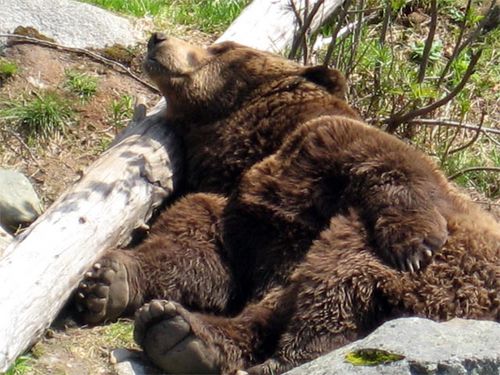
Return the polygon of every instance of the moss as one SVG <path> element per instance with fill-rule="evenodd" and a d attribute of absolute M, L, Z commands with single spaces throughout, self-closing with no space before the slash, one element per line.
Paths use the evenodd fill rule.
<path fill-rule="evenodd" d="M 45 353 L 45 349 L 42 343 L 41 342 L 37 342 L 31 349 L 31 353 L 33 357 L 33 358 L 38 359 L 42 357 Z"/>
<path fill-rule="evenodd" d="M 374 366 L 382 364 L 385 364 L 401 360 L 405 358 L 404 356 L 379 349 L 360 349 L 354 351 L 348 352 L 345 357 L 346 361 L 351 364 L 357 366 Z"/>
<path fill-rule="evenodd" d="M 134 58 L 136 57 L 137 53 L 134 49 L 126 47 L 120 44 L 115 44 L 105 48 L 100 51 L 105 57 L 110 59 L 121 63 L 127 65 L 131 65 Z"/>
<path fill-rule="evenodd" d="M 13 62 L 9 60 L 4 58 L 0 58 L 0 82 L 9 78 L 15 74 L 16 74 L 18 70 L 18 66 Z"/>
<path fill-rule="evenodd" d="M 42 34 L 37 30 L 35 28 L 31 27 L 18 26 L 14 31 L 14 34 L 31 37 L 34 38 L 50 42 L 56 42 L 55 40 L 46 36 Z"/>

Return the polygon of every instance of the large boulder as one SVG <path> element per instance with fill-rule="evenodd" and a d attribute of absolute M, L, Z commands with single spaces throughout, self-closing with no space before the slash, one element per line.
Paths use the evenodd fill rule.
<path fill-rule="evenodd" d="M 42 207 L 39 198 L 29 180 L 22 174 L 14 170 L 0 169 L 0 225 L 9 230 L 16 229 L 19 225 L 28 224 L 34 221 L 42 213 Z"/>
<path fill-rule="evenodd" d="M 132 45 L 143 39 L 142 35 L 130 20 L 94 6 L 76 1 L 70 0 L 0 0 L 0 33 L 12 33 L 18 26 L 33 27 L 42 34 L 55 40 L 65 46 L 82 48 L 87 47 L 102 48 L 106 46 L 115 44 Z M 5 43 L 5 39 L 0 38 L 0 44 Z"/>
<path fill-rule="evenodd" d="M 344 374 L 375 375 L 381 374 L 388 375 L 426 375 L 430 374 L 451 375 L 473 374 L 498 375 L 500 367 L 500 324 L 495 322 L 457 319 L 442 323 L 437 323 L 428 319 L 414 318 L 401 318 L 385 323 L 370 335 L 363 339 L 334 351 L 324 356 L 290 371 L 287 375 L 299 375 L 303 374 L 314 375 Z M 351 358 L 355 356 L 363 358 L 364 353 L 375 355 L 386 352 L 405 357 L 388 363 L 370 366 L 354 365 L 346 361 L 346 355 Z M 384 350 L 380 352 L 372 349 Z"/>

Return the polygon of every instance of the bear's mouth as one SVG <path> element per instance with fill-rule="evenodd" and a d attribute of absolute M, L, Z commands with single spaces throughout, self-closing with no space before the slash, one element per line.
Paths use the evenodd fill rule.
<path fill-rule="evenodd" d="M 159 61 L 153 56 L 147 56 L 143 63 L 143 67 L 148 75 L 149 75 L 153 80 L 155 76 L 159 76 L 173 78 L 180 78 L 186 75 L 180 72 L 175 72 L 168 69 Z"/>
<path fill-rule="evenodd" d="M 163 73 L 164 68 L 163 67 L 155 58 L 151 57 L 147 57 L 144 61 L 143 63 L 143 67 L 146 73 L 152 78 L 157 75 Z"/>

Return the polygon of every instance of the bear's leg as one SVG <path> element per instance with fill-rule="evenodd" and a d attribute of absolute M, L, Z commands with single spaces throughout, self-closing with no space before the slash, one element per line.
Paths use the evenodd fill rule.
<path fill-rule="evenodd" d="M 316 230 L 326 225 L 331 216 L 341 213 L 348 207 L 357 207 L 375 244 L 374 250 L 387 262 L 403 270 L 416 271 L 431 260 L 432 255 L 442 247 L 448 237 L 447 224 L 443 214 L 449 201 L 446 197 L 447 181 L 434 164 L 419 152 L 393 137 L 363 123 L 340 117 L 322 117 L 302 125 L 288 139 L 276 154 L 255 165 L 245 174 L 240 188 L 242 204 L 254 205 L 268 209 L 267 216 L 274 214 Z"/>
<path fill-rule="evenodd" d="M 388 290 L 397 290 L 399 272 L 383 265 L 369 249 L 363 225 L 354 214 L 332 218 L 330 228 L 324 231 L 311 248 L 303 262 L 295 270 L 287 287 L 273 289 L 258 303 L 248 305 L 239 315 L 229 318 L 189 312 L 179 304 L 167 301 L 153 301 L 137 311 L 134 337 L 146 354 L 155 364 L 168 373 L 232 373 L 239 369 L 245 369 L 252 374 L 278 374 L 348 343 L 366 334 L 391 313 L 390 304 L 383 296 Z"/>
<path fill-rule="evenodd" d="M 160 368 L 168 373 L 174 374 L 233 373 L 262 361 L 270 342 L 276 342 L 278 335 L 283 324 L 283 314 L 277 313 L 277 301 L 282 302 L 282 289 L 276 289 L 267 295 L 265 299 L 257 304 L 249 304 L 238 316 L 231 318 L 189 312 L 179 304 L 171 301 L 157 300 L 150 302 L 137 311 L 135 322 L 134 339 L 143 349 L 150 360 Z"/>
<path fill-rule="evenodd" d="M 211 194 L 192 194 L 183 198 L 170 207 L 157 218 L 150 233 L 143 243 L 132 250 L 114 250 L 107 253 L 88 271 L 76 292 L 77 307 L 86 323 L 94 324 L 115 319 L 119 317 L 133 312 L 148 300 L 167 298 L 198 310 L 216 312 L 223 312 L 227 306 L 233 286 L 232 278 L 221 251 L 221 247 L 216 228 L 226 202 L 225 198 Z"/>
<path fill-rule="evenodd" d="M 293 301 L 293 309 L 289 314 L 288 323 L 281 336 L 274 354 L 262 363 L 246 370 L 251 374 L 278 374 L 318 357 L 366 335 L 391 314 L 394 300 L 389 301 L 385 296 L 387 291 L 398 290 L 398 272 L 380 262 L 369 248 L 363 224 L 352 214 L 334 217 L 331 221 L 330 228 L 324 230 L 314 243 L 304 260 L 293 273 L 290 285 L 282 296 L 284 301 Z"/>

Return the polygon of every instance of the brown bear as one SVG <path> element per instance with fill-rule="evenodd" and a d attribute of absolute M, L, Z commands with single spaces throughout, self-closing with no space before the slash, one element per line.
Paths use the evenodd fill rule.
<path fill-rule="evenodd" d="M 180 199 L 160 215 L 148 239 L 133 252 L 111 251 L 93 267 L 77 292 L 86 321 L 93 323 L 115 318 L 154 298 L 170 301 L 155 301 L 142 307 L 137 314 L 135 336 L 153 362 L 169 373 L 231 372 L 242 368 L 254 373 L 279 373 L 369 332 L 385 318 L 410 314 L 445 320 L 453 316 L 498 319 L 498 281 L 500 225 L 457 192 L 428 158 L 395 138 L 364 124 L 342 98 L 345 84 L 339 72 L 322 67 L 303 67 L 279 57 L 229 42 L 203 49 L 156 33 L 150 40 L 145 68 L 168 100 L 168 120 L 185 144 L 187 169 L 186 192 L 196 192 Z"/>

